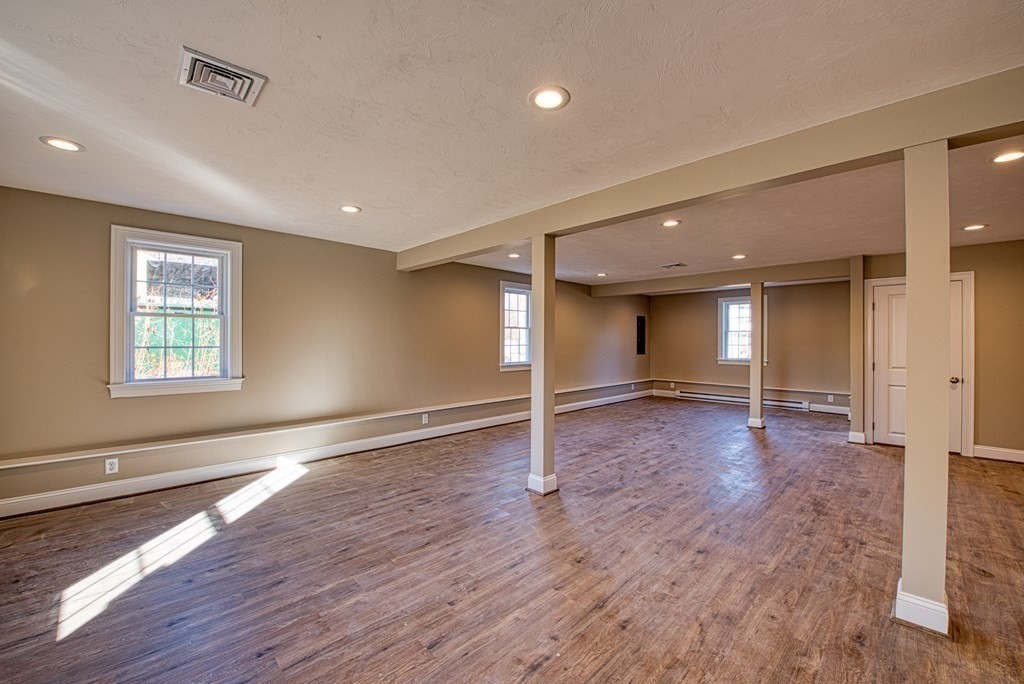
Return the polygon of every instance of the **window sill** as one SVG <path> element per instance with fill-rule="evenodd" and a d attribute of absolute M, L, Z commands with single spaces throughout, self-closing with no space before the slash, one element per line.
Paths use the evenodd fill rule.
<path fill-rule="evenodd" d="M 111 398 L 117 398 L 181 394 L 229 391 L 236 391 L 241 389 L 244 378 L 211 378 L 205 379 L 164 380 L 129 383 L 112 384 L 108 385 Z"/>
<path fill-rule="evenodd" d="M 498 371 L 502 372 L 527 371 L 531 369 L 531 363 L 524 363 L 522 364 L 501 364 Z"/>
<path fill-rule="evenodd" d="M 750 363 L 749 360 L 722 359 L 718 359 L 718 364 L 723 365 L 745 365 L 749 366 Z M 769 361 L 765 360 L 762 365 L 767 366 Z"/>

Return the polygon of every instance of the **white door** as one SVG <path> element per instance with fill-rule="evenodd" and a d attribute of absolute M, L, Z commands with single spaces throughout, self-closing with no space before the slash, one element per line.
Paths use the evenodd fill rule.
<path fill-rule="evenodd" d="M 953 280 L 950 284 L 950 365 L 949 400 L 950 407 L 949 428 L 949 451 L 953 453 L 962 453 L 962 437 L 964 426 L 964 356 L 966 327 L 965 323 L 963 281 Z"/>
<path fill-rule="evenodd" d="M 874 442 L 905 446 L 906 352 L 906 286 L 902 284 L 874 287 L 874 354 Z M 950 284 L 950 315 L 949 452 L 961 453 L 964 398 L 963 392 L 964 344 L 964 319 L 963 281 L 954 279 Z"/>

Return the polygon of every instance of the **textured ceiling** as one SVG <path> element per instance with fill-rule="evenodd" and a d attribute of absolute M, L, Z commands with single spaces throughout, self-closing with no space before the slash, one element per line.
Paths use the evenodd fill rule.
<path fill-rule="evenodd" d="M 196 0 L 135 2 L 5 0 L 0 11 L 0 184 L 105 201 L 396 250 L 412 246 L 743 145 L 1024 64 L 1021 3 L 1017 0 L 824 1 L 556 2 L 534 0 L 425 2 L 384 0 L 211 2 Z M 265 74 L 271 79 L 253 109 L 177 86 L 178 59 L 183 44 Z M 525 103 L 528 91 L 545 83 L 563 84 L 573 94 L 569 107 L 557 112 L 537 112 Z M 64 154 L 37 143 L 40 135 L 68 136 L 89 148 L 85 154 Z M 360 204 L 366 211 L 353 217 L 337 211 L 342 203 Z"/>
<path fill-rule="evenodd" d="M 627 281 L 840 258 L 861 254 L 884 254 L 904 251 L 905 239 L 903 162 L 895 162 L 771 189 L 559 238 L 556 245 L 558 278 L 588 284 Z M 1008 149 L 1024 150 L 1024 135 L 1008 139 L 953 150 L 949 153 L 951 244 L 964 245 L 1024 239 L 1024 159 L 999 165 L 990 160 Z M 530 243 L 522 242 L 463 262 L 529 274 L 530 270 Z M 986 230 L 974 232 L 959 230 L 963 225 L 990 224 Z M 668 217 L 682 221 L 678 227 L 664 228 L 659 224 Z M 684 262 L 685 268 L 664 269 L 661 265 Z M 748 254 L 743 261 L 732 260 L 733 254 Z M 508 253 L 520 253 L 519 259 L 509 259 Z"/>

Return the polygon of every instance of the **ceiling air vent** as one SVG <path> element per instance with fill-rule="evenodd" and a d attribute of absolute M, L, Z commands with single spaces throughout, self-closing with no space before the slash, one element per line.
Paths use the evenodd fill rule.
<path fill-rule="evenodd" d="M 667 269 L 682 268 L 687 267 L 687 264 L 680 262 L 675 263 L 667 264 L 661 266 L 661 268 Z"/>
<path fill-rule="evenodd" d="M 182 51 L 182 62 L 179 80 L 181 85 L 242 102 L 252 106 L 267 80 L 264 76 L 183 46 Z"/>

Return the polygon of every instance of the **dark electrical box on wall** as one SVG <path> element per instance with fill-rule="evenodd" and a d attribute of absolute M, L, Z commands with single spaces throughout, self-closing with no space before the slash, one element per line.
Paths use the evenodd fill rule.
<path fill-rule="evenodd" d="M 638 315 L 636 321 L 636 355 L 646 355 L 646 341 L 647 337 L 646 324 L 646 316 Z"/>

